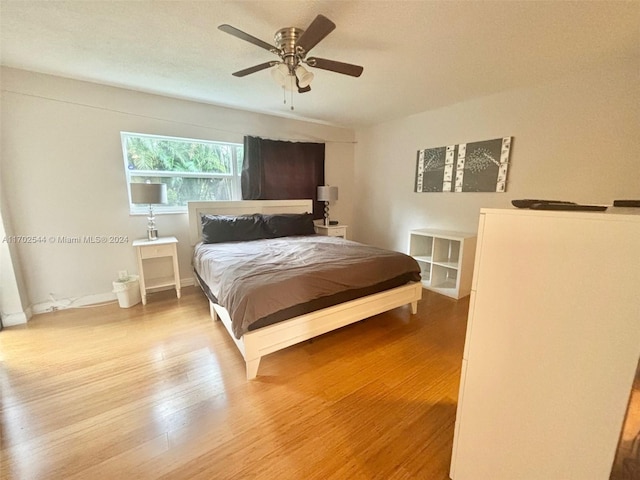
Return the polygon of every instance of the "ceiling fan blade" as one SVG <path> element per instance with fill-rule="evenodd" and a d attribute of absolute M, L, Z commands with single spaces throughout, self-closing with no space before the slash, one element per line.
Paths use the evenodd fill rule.
<path fill-rule="evenodd" d="M 315 57 L 311 57 L 306 60 L 306 62 L 309 66 L 317 68 L 331 71 L 355 77 L 359 77 L 363 71 L 363 67 L 361 66 Z"/>
<path fill-rule="evenodd" d="M 279 63 L 276 61 L 271 61 L 241 70 L 233 73 L 232 75 L 238 77 L 243 77 L 250 74 L 266 69 Z"/>
<path fill-rule="evenodd" d="M 300 47 L 306 52 L 308 52 L 336 28 L 336 25 L 330 20 L 322 15 L 317 15 L 313 21 L 297 41 L 296 46 Z"/>
<path fill-rule="evenodd" d="M 244 32 L 234 27 L 227 24 L 219 25 L 218 29 L 224 32 L 246 41 L 269 51 L 276 50 L 274 46 L 270 44 Z"/>

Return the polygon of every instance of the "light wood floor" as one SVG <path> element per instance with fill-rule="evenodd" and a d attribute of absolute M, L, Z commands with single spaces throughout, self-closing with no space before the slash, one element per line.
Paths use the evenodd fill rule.
<path fill-rule="evenodd" d="M 246 382 L 244 362 L 222 325 L 209 320 L 207 299 L 195 288 L 187 288 L 179 301 L 171 291 L 150 295 L 148 304 L 120 310 L 118 304 L 88 309 L 66 310 L 34 317 L 27 326 L 5 328 L 0 334 L 0 466 L 2 479 L 279 479 L 410 479 L 439 480 L 448 478 L 468 300 L 457 301 L 426 291 L 416 316 L 405 306 L 262 358 L 257 380 Z"/>

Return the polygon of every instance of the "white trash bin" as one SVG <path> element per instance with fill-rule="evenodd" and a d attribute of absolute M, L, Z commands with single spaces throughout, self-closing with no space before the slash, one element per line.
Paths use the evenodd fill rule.
<path fill-rule="evenodd" d="M 126 277 L 113 282 L 113 293 L 117 294 L 119 305 L 122 308 L 129 308 L 141 302 L 141 296 L 139 284 L 139 280 L 137 275 L 129 275 Z"/>

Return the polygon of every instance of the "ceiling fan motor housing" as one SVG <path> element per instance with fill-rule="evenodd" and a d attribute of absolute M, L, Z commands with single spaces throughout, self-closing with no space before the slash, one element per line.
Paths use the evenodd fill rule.
<path fill-rule="evenodd" d="M 306 30 L 295 27 L 288 27 L 278 30 L 274 36 L 275 46 L 227 24 L 219 25 L 219 29 L 224 32 L 246 41 L 277 55 L 281 61 L 270 61 L 232 73 L 237 77 L 243 77 L 276 66 L 283 67 L 280 71 L 280 75 L 285 76 L 295 77 L 299 94 L 310 90 L 309 84 L 314 75 L 307 71 L 301 64 L 358 78 L 362 73 L 363 67 L 357 65 L 315 57 L 305 58 L 309 51 L 313 48 L 336 28 L 336 24 L 323 15 L 317 15 Z"/>
<path fill-rule="evenodd" d="M 283 61 L 288 67 L 292 75 L 297 66 L 304 57 L 306 53 L 301 48 L 296 48 L 298 39 L 302 36 L 305 30 L 295 27 L 289 27 L 278 30 L 274 36 L 274 41 L 276 46 L 280 51 L 279 55 L 280 55 Z"/>

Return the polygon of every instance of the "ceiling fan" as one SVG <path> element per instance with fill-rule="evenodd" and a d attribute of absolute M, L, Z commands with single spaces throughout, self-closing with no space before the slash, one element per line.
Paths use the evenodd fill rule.
<path fill-rule="evenodd" d="M 275 67 L 271 73 L 275 80 L 283 87 L 292 90 L 294 81 L 298 92 L 303 93 L 311 90 L 310 84 L 313 78 L 313 74 L 304 68 L 302 64 L 312 67 L 330 71 L 355 77 L 359 77 L 363 71 L 363 67 L 347 63 L 315 57 L 306 57 L 307 53 L 336 28 L 335 24 L 323 15 L 317 15 L 306 30 L 295 27 L 282 28 L 275 33 L 274 40 L 275 45 L 270 44 L 227 24 L 219 25 L 219 29 L 224 32 L 263 48 L 279 56 L 281 61 L 270 61 L 232 73 L 237 77 L 242 77 L 268 68 Z"/>

